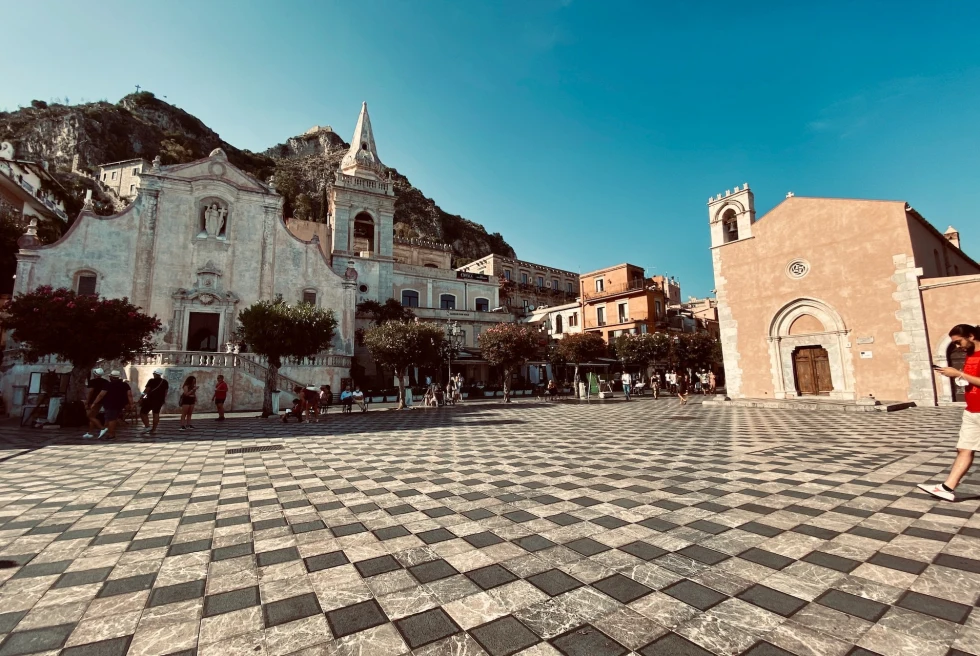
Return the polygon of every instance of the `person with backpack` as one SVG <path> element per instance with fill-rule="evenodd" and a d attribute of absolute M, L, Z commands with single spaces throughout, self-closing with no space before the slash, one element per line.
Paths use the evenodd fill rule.
<path fill-rule="evenodd" d="M 954 344 L 968 354 L 962 370 L 951 367 L 932 366 L 938 373 L 953 379 L 952 383 L 967 387 L 964 395 L 966 407 L 963 413 L 957 448 L 957 455 L 945 482 L 934 485 L 926 483 L 917 485 L 920 489 L 935 497 L 948 501 L 956 501 L 955 490 L 973 464 L 975 451 L 980 450 L 980 350 L 980 327 L 968 324 L 958 324 L 950 330 L 949 335 Z"/>
<path fill-rule="evenodd" d="M 140 412 L 140 418 L 144 427 L 138 432 L 141 434 L 152 433 L 156 431 L 159 423 L 161 409 L 165 402 L 169 386 L 168 381 L 162 377 L 164 373 L 162 369 L 155 369 L 152 373 L 152 378 L 147 382 L 139 402 Z M 152 428 L 150 425 L 149 417 L 151 412 L 153 416 Z"/>

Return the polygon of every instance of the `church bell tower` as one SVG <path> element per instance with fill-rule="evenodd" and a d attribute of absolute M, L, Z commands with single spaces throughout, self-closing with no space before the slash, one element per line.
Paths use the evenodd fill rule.
<path fill-rule="evenodd" d="M 366 101 L 362 106 L 348 152 L 344 155 L 329 193 L 332 261 L 339 275 L 343 275 L 349 259 L 353 260 L 359 275 L 358 301 L 370 299 L 383 302 L 392 295 L 394 191 L 390 175 L 378 155 Z"/>

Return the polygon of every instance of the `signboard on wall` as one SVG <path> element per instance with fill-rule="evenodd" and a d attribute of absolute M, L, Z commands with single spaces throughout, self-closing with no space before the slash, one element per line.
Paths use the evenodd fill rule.
<path fill-rule="evenodd" d="M 488 274 L 480 274 L 463 271 L 457 271 L 456 273 L 457 279 L 474 280 L 476 281 L 489 282 L 490 278 Z"/>

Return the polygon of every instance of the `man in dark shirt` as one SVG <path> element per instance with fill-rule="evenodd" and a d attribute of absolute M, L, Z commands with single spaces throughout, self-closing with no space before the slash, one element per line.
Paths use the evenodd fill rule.
<path fill-rule="evenodd" d="M 92 371 L 93 376 L 88 383 L 89 390 L 85 406 L 87 418 L 89 423 L 89 431 L 82 437 L 87 439 L 104 436 L 107 431 L 99 420 L 98 416 L 100 409 L 100 404 L 95 403 L 96 398 L 106 389 L 108 382 L 103 376 L 105 371 L 101 368 L 97 368 Z"/>
<path fill-rule="evenodd" d="M 161 409 L 165 402 L 169 387 L 168 381 L 162 377 L 163 369 L 154 369 L 152 378 L 147 382 L 140 400 L 140 417 L 144 427 L 140 430 L 141 434 L 156 432 L 159 422 Z M 149 416 L 152 411 L 153 417 L 152 429 L 150 426 Z"/>
<path fill-rule="evenodd" d="M 117 426 L 124 409 L 133 403 L 133 397 L 130 385 L 126 382 L 122 381 L 118 370 L 112 370 L 110 374 L 110 378 L 106 387 L 96 398 L 96 404 L 101 403 L 104 407 L 108 433 L 100 436 L 109 439 L 115 438 Z"/>

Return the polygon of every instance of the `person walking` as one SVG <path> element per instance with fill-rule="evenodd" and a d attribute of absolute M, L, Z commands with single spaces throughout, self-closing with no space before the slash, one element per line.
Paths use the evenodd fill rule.
<path fill-rule="evenodd" d="M 181 410 L 180 425 L 179 431 L 191 430 L 195 429 L 191 423 L 192 416 L 197 399 L 197 385 L 196 376 L 190 375 L 184 382 L 181 389 L 181 396 L 179 402 Z"/>
<path fill-rule="evenodd" d="M 129 384 L 121 379 L 119 370 L 112 370 L 110 374 L 110 378 L 104 390 L 100 392 L 94 404 L 103 404 L 107 426 L 105 434 L 100 434 L 100 438 L 115 439 L 119 420 L 125 409 L 133 404 L 132 390 Z"/>
<path fill-rule="evenodd" d="M 319 394 L 315 385 L 310 385 L 303 390 L 303 395 L 306 409 L 307 423 L 317 423 L 319 414 Z"/>
<path fill-rule="evenodd" d="M 716 383 L 717 381 L 715 373 L 713 371 L 709 371 L 708 375 L 708 379 L 709 391 L 712 395 L 716 393 Z"/>
<path fill-rule="evenodd" d="M 140 400 L 140 418 L 144 427 L 138 432 L 141 434 L 152 433 L 156 431 L 159 423 L 161 409 L 165 402 L 169 386 L 168 381 L 162 377 L 163 369 L 155 369 L 151 379 L 147 382 Z M 151 428 L 149 420 L 150 413 L 154 414 Z"/>
<path fill-rule="evenodd" d="M 937 372 L 952 379 L 952 383 L 966 386 L 964 396 L 966 407 L 963 413 L 957 448 L 957 454 L 946 480 L 942 483 L 934 485 L 926 483 L 917 485 L 920 489 L 938 498 L 949 501 L 956 501 L 955 490 L 972 465 L 976 451 L 980 449 L 980 350 L 980 327 L 967 324 L 959 324 L 950 329 L 949 336 L 958 348 L 966 351 L 967 357 L 962 370 L 951 367 L 933 367 Z"/>
<path fill-rule="evenodd" d="M 88 440 L 97 436 L 100 438 L 106 434 L 107 430 L 100 421 L 98 417 L 101 406 L 101 401 L 96 404 L 96 400 L 106 388 L 109 382 L 103 377 L 105 371 L 101 368 L 97 368 L 92 371 L 92 376 L 87 385 L 89 390 L 85 406 L 87 419 L 89 424 L 89 431 L 82 437 Z"/>
<path fill-rule="evenodd" d="M 680 400 L 680 405 L 682 406 L 687 405 L 688 401 L 687 395 L 688 393 L 688 384 L 686 374 L 681 373 L 676 375 L 676 385 L 677 395 Z"/>
<path fill-rule="evenodd" d="M 228 395 L 229 387 L 223 376 L 219 374 L 216 380 L 217 380 L 212 400 L 214 402 L 218 415 L 216 421 L 225 421 L 224 405 Z"/>
<path fill-rule="evenodd" d="M 630 373 L 624 371 L 621 377 L 622 387 L 624 395 L 626 401 L 631 401 L 632 382 L 632 378 Z"/>

